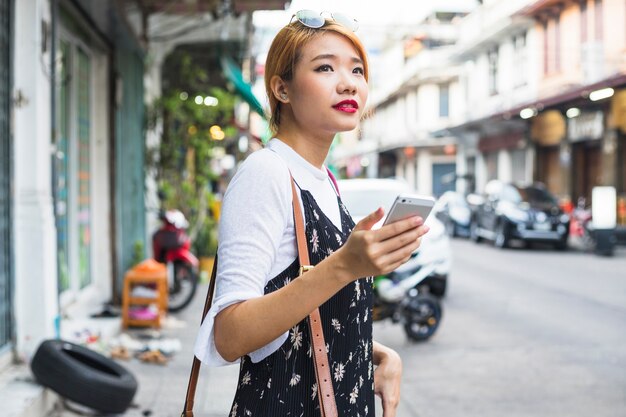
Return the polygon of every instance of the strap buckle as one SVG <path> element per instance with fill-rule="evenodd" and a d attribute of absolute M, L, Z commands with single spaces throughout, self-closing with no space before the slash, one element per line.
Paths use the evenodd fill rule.
<path fill-rule="evenodd" d="M 299 276 L 302 276 L 304 273 L 309 271 L 313 269 L 315 267 L 311 265 L 301 265 L 299 269 Z"/>

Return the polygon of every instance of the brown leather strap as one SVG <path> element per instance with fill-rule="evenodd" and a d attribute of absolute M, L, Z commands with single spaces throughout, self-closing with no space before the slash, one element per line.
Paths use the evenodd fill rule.
<path fill-rule="evenodd" d="M 313 348 L 313 356 L 318 388 L 318 398 L 320 405 L 321 417 L 338 417 L 338 415 L 329 367 L 325 341 L 318 307 L 309 316 L 309 327 Z M 296 231 L 296 237 L 301 275 L 310 265 L 307 243 L 302 212 L 293 177 L 291 177 L 291 184 L 292 188 L 294 220 Z M 193 362 L 188 385 L 184 407 L 181 417 L 193 417 L 193 406 L 201 362 L 194 356 Z M 218 259 L 216 255 L 201 321 L 203 322 L 211 306 L 214 294 Z"/>
<path fill-rule="evenodd" d="M 198 358 L 194 356 L 188 384 L 184 408 L 181 417 L 193 417 L 193 411 L 194 401 L 197 384 L 201 362 Z M 214 294 L 217 269 L 218 258 L 216 254 L 210 281 L 202 317 L 201 322 L 203 322 L 211 306 Z"/>
<path fill-rule="evenodd" d="M 338 415 L 328 360 L 325 340 L 321 323 L 319 308 L 316 308 L 309 316 L 309 327 L 312 343 L 314 363 L 318 388 L 318 397 L 322 417 L 337 417 Z M 291 180 L 294 218 L 301 274 L 305 272 L 310 265 L 304 222 L 298 195 L 296 191 L 295 182 L 292 177 Z"/>

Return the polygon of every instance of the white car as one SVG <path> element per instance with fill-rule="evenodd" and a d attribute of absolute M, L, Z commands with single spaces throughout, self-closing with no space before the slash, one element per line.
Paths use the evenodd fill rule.
<path fill-rule="evenodd" d="M 359 221 L 382 205 L 386 214 L 399 193 L 415 193 L 414 189 L 405 181 L 397 179 L 349 179 L 338 181 L 339 190 L 343 202 L 355 221 Z M 450 240 L 445 231 L 444 225 L 431 213 L 426 220 L 426 224 L 430 227 L 430 231 L 424 236 L 419 249 L 419 262 L 424 265 L 431 264 L 434 268 L 434 273 L 425 281 L 433 295 L 443 296 L 446 290 L 448 277 L 451 266 L 451 253 Z M 402 265 L 398 270 L 403 269 Z"/>

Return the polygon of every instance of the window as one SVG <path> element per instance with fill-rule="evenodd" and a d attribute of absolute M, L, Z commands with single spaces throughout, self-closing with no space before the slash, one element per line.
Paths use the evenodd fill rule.
<path fill-rule="evenodd" d="M 580 5 L 580 15 L 581 37 L 581 43 L 583 44 L 587 42 L 588 34 L 588 25 L 587 0 L 583 0 Z"/>
<path fill-rule="evenodd" d="M 602 0 L 595 0 L 594 6 L 595 24 L 595 37 L 597 41 L 602 41 L 603 37 L 603 5 Z"/>
<path fill-rule="evenodd" d="M 488 53 L 488 59 L 489 81 L 489 92 L 492 96 L 498 93 L 498 51 L 499 50 L 495 49 Z"/>
<path fill-rule="evenodd" d="M 92 233 L 91 196 L 91 142 L 92 108 L 90 104 L 92 97 L 92 61 L 88 49 L 70 34 L 64 33 L 59 41 L 59 51 L 61 62 L 58 98 L 58 127 L 56 168 L 55 178 L 57 194 L 56 204 L 59 292 L 76 292 L 92 283 L 92 262 L 91 237 Z"/>
<path fill-rule="evenodd" d="M 544 74 L 548 74 L 549 72 L 549 43 L 548 22 L 544 20 L 543 25 L 543 66 Z"/>
<path fill-rule="evenodd" d="M 561 69 L 561 62 L 560 58 L 561 52 L 560 37 L 561 33 L 560 19 L 561 17 L 560 14 L 555 17 L 554 34 L 554 68 L 558 73 Z"/>
<path fill-rule="evenodd" d="M 439 116 L 443 118 L 449 117 L 449 84 L 441 84 L 439 87 Z"/>
<path fill-rule="evenodd" d="M 514 59 L 513 64 L 514 66 L 513 71 L 515 82 L 515 87 L 523 86 L 527 83 L 526 48 L 526 32 L 513 37 L 514 55 Z"/>

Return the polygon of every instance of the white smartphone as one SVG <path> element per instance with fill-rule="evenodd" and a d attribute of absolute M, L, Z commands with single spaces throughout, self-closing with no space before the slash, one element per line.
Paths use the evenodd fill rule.
<path fill-rule="evenodd" d="M 400 194 L 395 200 L 383 224 L 384 225 L 415 216 L 421 216 L 425 222 L 435 203 L 435 199 L 433 197 L 420 195 L 408 194 Z"/>

